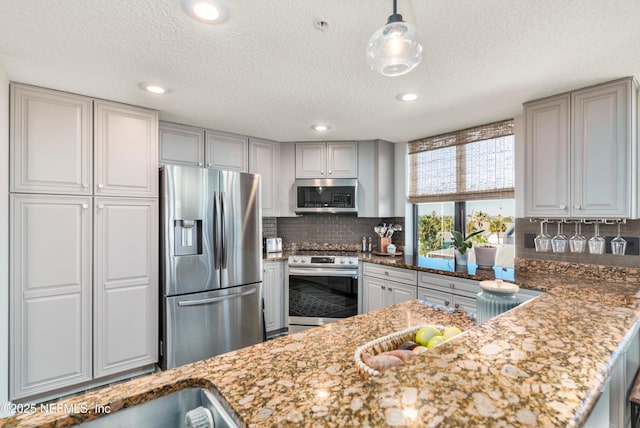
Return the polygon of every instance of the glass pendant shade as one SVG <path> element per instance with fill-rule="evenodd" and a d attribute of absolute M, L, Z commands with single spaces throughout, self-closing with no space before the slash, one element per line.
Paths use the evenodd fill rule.
<path fill-rule="evenodd" d="M 409 72 L 417 66 L 422 59 L 423 48 L 421 42 L 421 35 L 418 29 L 412 24 L 402 21 L 400 15 L 392 15 L 386 25 L 380 28 L 371 36 L 367 48 L 367 61 L 372 70 L 385 76 L 391 77 L 403 75 Z M 391 21 L 395 17 L 400 17 L 400 20 Z"/>

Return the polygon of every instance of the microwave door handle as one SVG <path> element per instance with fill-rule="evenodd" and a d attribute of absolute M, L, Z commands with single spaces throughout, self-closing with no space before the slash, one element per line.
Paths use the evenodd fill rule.
<path fill-rule="evenodd" d="M 218 193 L 217 191 L 213 193 L 213 201 L 214 205 L 213 210 L 213 225 L 212 229 L 213 233 L 213 242 L 212 246 L 214 250 L 214 270 L 220 270 L 221 259 L 219 241 L 219 235 L 220 233 L 218 229 L 219 210 Z"/>
<path fill-rule="evenodd" d="M 227 248 L 227 237 L 226 235 L 227 231 L 226 224 L 225 201 L 225 192 L 220 192 L 221 222 L 221 248 L 222 268 L 225 269 L 227 268 L 227 263 L 228 259 L 227 254 L 228 249 Z"/>

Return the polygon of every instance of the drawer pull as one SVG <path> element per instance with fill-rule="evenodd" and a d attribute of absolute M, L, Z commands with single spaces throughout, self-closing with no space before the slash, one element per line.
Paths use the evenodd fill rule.
<path fill-rule="evenodd" d="M 453 283 L 449 283 L 449 287 L 451 288 L 455 288 L 455 284 Z"/>
<path fill-rule="evenodd" d="M 460 306 L 457 302 L 454 306 L 457 310 Z"/>
<path fill-rule="evenodd" d="M 449 301 L 445 300 L 444 303 L 445 306 L 449 306 Z"/>

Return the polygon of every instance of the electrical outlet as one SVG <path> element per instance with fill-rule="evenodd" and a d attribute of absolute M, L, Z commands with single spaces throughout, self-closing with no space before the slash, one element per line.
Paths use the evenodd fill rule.
<path fill-rule="evenodd" d="M 531 249 L 535 249 L 535 242 L 534 240 L 537 235 L 533 233 L 525 233 L 524 236 L 524 247 L 527 248 Z"/>

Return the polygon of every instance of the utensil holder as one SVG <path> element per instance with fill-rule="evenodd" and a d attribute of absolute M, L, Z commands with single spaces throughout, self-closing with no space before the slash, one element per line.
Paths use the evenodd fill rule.
<path fill-rule="evenodd" d="M 387 248 L 386 248 L 390 243 L 391 245 L 391 238 L 389 237 L 380 237 L 379 240 L 379 251 L 383 253 L 385 253 L 387 252 Z"/>

